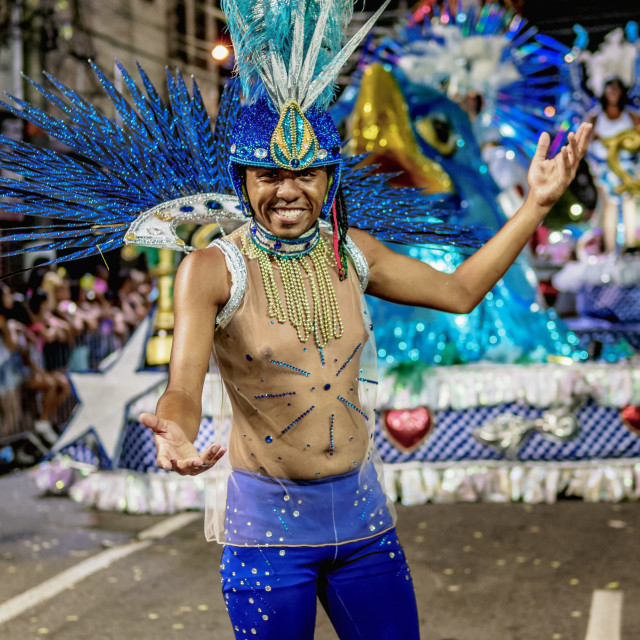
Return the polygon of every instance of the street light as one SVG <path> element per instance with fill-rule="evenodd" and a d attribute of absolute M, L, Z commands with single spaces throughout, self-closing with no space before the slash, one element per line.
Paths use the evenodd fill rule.
<path fill-rule="evenodd" d="M 217 61 L 221 62 L 227 59 L 229 55 L 229 50 L 226 46 L 222 44 L 217 44 L 212 50 L 211 54 L 213 58 Z"/>

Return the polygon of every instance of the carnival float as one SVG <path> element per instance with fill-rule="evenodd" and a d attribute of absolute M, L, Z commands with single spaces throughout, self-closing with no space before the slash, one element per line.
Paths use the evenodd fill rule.
<path fill-rule="evenodd" d="M 553 222 L 472 313 L 458 316 L 368 300 L 375 334 L 379 368 L 377 444 L 384 460 L 387 491 L 405 504 L 477 500 L 542 502 L 570 496 L 592 501 L 640 498 L 640 358 L 640 261 L 635 253 L 640 190 L 637 159 L 640 133 L 626 126 L 620 130 L 602 125 L 592 152 L 591 169 L 599 195 L 595 213 L 580 199 L 585 187 L 577 184 L 560 203 Z M 556 149 L 572 127 L 583 119 L 618 119 L 638 127 L 634 109 L 640 107 L 640 43 L 634 23 L 613 32 L 595 53 L 588 52 L 588 35 L 578 26 L 572 48 L 540 34 L 523 19 L 492 3 L 462 8 L 425 1 L 385 39 L 364 49 L 357 72 L 332 111 L 350 142 L 346 187 L 354 204 L 352 224 L 380 232 L 385 242 L 442 270 L 453 270 L 486 236 L 506 222 L 526 196 L 526 170 L 540 130 L 550 131 Z M 140 327 L 128 344 L 98 371 L 70 374 L 79 405 L 49 457 L 34 473 L 41 490 L 63 493 L 100 509 L 160 513 L 203 507 L 205 478 L 183 478 L 157 470 L 152 434 L 135 419 L 141 411 L 152 411 L 164 385 L 172 319 L 170 289 L 178 249 L 202 246 L 239 216 L 238 206 L 220 175 L 202 164 L 211 198 L 196 202 L 167 191 L 173 209 L 151 207 L 134 221 L 112 211 L 113 223 L 99 227 L 104 249 L 126 228 L 126 241 L 163 247 L 157 272 L 160 297 L 156 315 Z M 170 106 L 164 104 L 143 76 L 146 95 L 124 69 L 130 103 L 103 76 L 99 76 L 121 117 L 136 132 L 139 118 L 164 122 L 169 110 L 183 109 L 185 123 L 205 120 L 195 91 L 191 95 L 180 78 L 169 80 Z M 214 369 L 204 389 L 205 417 L 195 446 L 204 447 L 225 418 L 225 398 Z M 413 187 L 404 197 L 405 221 L 386 224 L 384 209 L 364 219 L 368 189 L 387 189 Z M 196 128 L 179 132 L 190 143 L 206 147 L 211 158 L 223 153 L 228 127 L 239 104 L 237 97 L 224 104 L 211 139 Z M 122 133 L 86 108 L 78 95 L 58 85 L 79 125 Z M 446 244 L 446 228 L 469 229 L 468 246 Z M 59 123 L 32 111 L 27 114 L 52 133 L 71 135 Z M 562 310 L 548 306 L 549 290 L 572 301 Z M 149 184 L 155 175 L 150 161 L 167 162 L 161 152 L 146 161 Z M 618 90 L 598 101 L 616 73 Z M 178 143 L 171 172 L 182 172 Z M 430 203 L 430 215 L 420 214 L 420 200 Z M 68 137 L 70 147 L 87 142 Z"/>

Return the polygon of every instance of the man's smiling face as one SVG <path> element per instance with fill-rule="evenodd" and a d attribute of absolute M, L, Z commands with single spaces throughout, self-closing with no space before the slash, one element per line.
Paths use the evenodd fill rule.
<path fill-rule="evenodd" d="M 328 184 L 328 175 L 325 167 L 311 168 L 300 171 L 246 166 L 245 185 L 251 207 L 257 221 L 276 236 L 287 239 L 296 238 L 312 227 L 320 216 Z"/>

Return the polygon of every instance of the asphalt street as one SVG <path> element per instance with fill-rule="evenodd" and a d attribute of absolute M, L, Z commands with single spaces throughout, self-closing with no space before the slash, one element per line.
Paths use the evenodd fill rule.
<path fill-rule="evenodd" d="M 414 507 L 398 506 L 398 529 L 411 567 L 419 608 L 422 640 L 640 640 L 640 610 L 634 605 L 640 597 L 637 544 L 640 527 L 639 504 L 586 503 L 572 500 L 551 505 L 503 504 L 432 504 Z M 218 567 L 221 548 L 204 540 L 200 512 L 169 516 L 139 516 L 95 512 L 64 498 L 39 495 L 29 475 L 25 472 L 0 477 L 0 640 L 168 640 L 190 638 L 233 639 L 220 590 Z M 336 640 L 336 636 L 322 609 L 318 609 L 316 640 Z"/>

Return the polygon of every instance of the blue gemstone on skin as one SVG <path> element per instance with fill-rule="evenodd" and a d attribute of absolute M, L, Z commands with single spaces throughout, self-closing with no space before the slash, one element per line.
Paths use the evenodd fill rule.
<path fill-rule="evenodd" d="M 246 358 L 248 361 L 252 361 L 252 359 L 253 359 L 251 355 L 247 354 L 246 357 Z"/>
<path fill-rule="evenodd" d="M 271 443 L 273 439 L 271 435 L 267 435 L 269 436 L 266 436 L 265 441 L 267 443 Z"/>
<path fill-rule="evenodd" d="M 331 386 L 331 385 L 327 383 L 327 384 L 324 385 L 324 389 L 327 390 L 329 390 Z"/>

